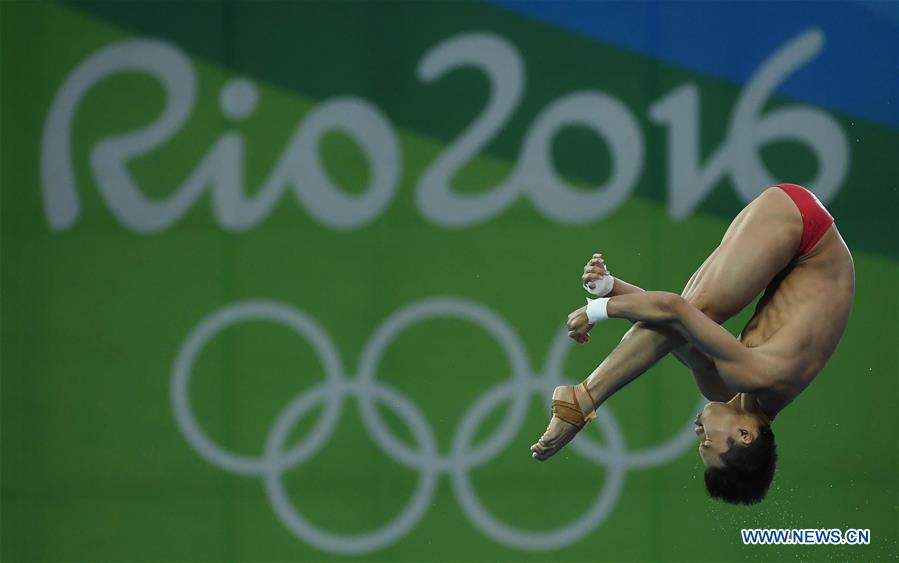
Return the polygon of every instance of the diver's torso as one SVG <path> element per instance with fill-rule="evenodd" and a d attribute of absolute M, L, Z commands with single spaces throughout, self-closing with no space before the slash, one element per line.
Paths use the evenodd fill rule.
<path fill-rule="evenodd" d="M 854 295 L 854 270 L 850 253 L 834 225 L 828 231 L 810 252 L 796 259 L 769 284 L 752 317 L 739 338 L 746 346 L 779 358 L 778 365 L 789 366 L 786 378 L 781 377 L 782 387 L 776 391 L 784 406 L 803 390 L 823 368 L 838 343 L 847 323 Z"/>

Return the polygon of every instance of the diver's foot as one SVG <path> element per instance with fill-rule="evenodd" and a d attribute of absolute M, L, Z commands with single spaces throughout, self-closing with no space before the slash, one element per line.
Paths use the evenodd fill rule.
<path fill-rule="evenodd" d="M 550 458 L 569 442 L 591 420 L 595 417 L 594 403 L 583 383 L 576 386 L 559 386 L 555 388 L 552 400 L 552 409 L 553 415 L 546 431 L 536 443 L 531 446 L 532 457 L 541 461 Z"/>

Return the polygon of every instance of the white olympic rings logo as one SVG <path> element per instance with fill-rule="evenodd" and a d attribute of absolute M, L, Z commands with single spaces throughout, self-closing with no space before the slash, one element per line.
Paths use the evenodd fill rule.
<path fill-rule="evenodd" d="M 691 424 L 657 447 L 627 451 L 618 422 L 607 405 L 598 411 L 598 423 L 607 445 L 601 446 L 586 433 L 568 446 L 587 459 L 609 468 L 604 487 L 584 513 L 568 524 L 548 531 L 521 530 L 499 520 L 483 506 L 469 477 L 469 471 L 490 461 L 506 448 L 524 422 L 532 392 L 547 397 L 555 386 L 564 383 L 561 372 L 565 355 L 571 344 L 563 327 L 554 340 L 542 375 L 533 371 L 518 336 L 505 321 L 487 307 L 461 298 L 431 297 L 406 306 L 387 317 L 364 347 L 356 377 L 346 377 L 333 341 L 312 317 L 286 304 L 265 300 L 247 300 L 227 305 L 207 317 L 194 328 L 178 351 L 171 376 L 170 397 L 176 421 L 187 441 L 201 457 L 221 469 L 234 474 L 262 478 L 271 505 L 283 524 L 299 539 L 323 551 L 341 554 L 364 554 L 390 546 L 414 529 L 432 501 L 439 475 L 446 472 L 462 512 L 483 533 L 498 543 L 520 550 L 543 551 L 558 549 L 578 541 L 602 523 L 619 497 L 627 470 L 661 465 L 677 457 L 695 441 Z M 276 419 L 267 436 L 263 453 L 259 458 L 233 453 L 213 441 L 196 421 L 189 399 L 191 368 L 204 347 L 224 329 L 235 324 L 263 320 L 285 325 L 309 341 L 319 356 L 326 374 L 324 382 L 293 398 Z M 337 424 L 346 398 L 355 399 L 366 430 L 382 450 L 402 465 L 420 472 L 411 500 L 392 521 L 372 531 L 356 534 L 338 534 L 314 526 L 297 510 L 284 488 L 281 477 L 287 471 L 309 460 L 325 445 Z M 467 409 L 454 433 L 448 456 L 439 453 L 434 431 L 421 411 L 402 392 L 376 379 L 376 371 L 385 349 L 402 331 L 424 320 L 453 317 L 472 323 L 493 336 L 508 357 L 512 371 L 510 379 L 487 390 Z M 509 400 L 513 404 L 496 432 L 473 449 L 472 443 L 479 425 L 492 410 Z M 412 429 L 417 449 L 412 449 L 392 434 L 376 407 L 376 402 L 390 409 Z M 324 405 L 323 414 L 308 435 L 294 447 L 284 451 L 292 427 L 314 406 Z"/>

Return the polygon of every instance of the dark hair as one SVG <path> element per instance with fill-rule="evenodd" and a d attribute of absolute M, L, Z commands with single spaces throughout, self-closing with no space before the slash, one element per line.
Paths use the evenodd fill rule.
<path fill-rule="evenodd" d="M 751 505 L 762 501 L 765 497 L 774 476 L 777 458 L 774 435 L 769 425 L 764 425 L 759 428 L 759 435 L 748 445 L 739 445 L 731 438 L 727 439 L 731 448 L 720 456 L 724 466 L 720 468 L 706 468 L 704 476 L 707 491 L 711 498 L 717 498 L 729 503 Z"/>

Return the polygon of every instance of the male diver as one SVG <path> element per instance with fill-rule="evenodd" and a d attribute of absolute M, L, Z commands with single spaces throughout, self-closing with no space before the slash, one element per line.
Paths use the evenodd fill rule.
<path fill-rule="evenodd" d="M 699 453 L 705 466 L 705 482 L 709 495 L 733 503 L 753 504 L 765 498 L 775 470 L 776 448 L 771 424 L 777 414 L 795 399 L 821 371 L 835 349 L 846 327 L 854 296 L 854 270 L 851 254 L 824 206 L 809 190 L 794 184 L 781 184 L 768 189 L 743 209 L 731 223 L 718 247 L 692 276 L 682 294 L 646 291 L 609 275 L 601 254 L 594 254 L 585 267 L 582 280 L 588 290 L 611 284 L 609 292 L 568 315 L 569 336 L 580 343 L 587 342 L 594 323 L 609 318 L 624 318 L 635 323 L 621 342 L 579 386 L 557 386 L 553 394 L 553 415 L 547 430 L 530 449 L 534 458 L 545 461 L 569 442 L 595 415 L 597 407 L 671 351 L 691 370 L 700 392 L 710 401 L 696 418 L 696 432 L 700 439 Z M 752 318 L 737 339 L 720 325 L 750 303 L 764 289 Z"/>

